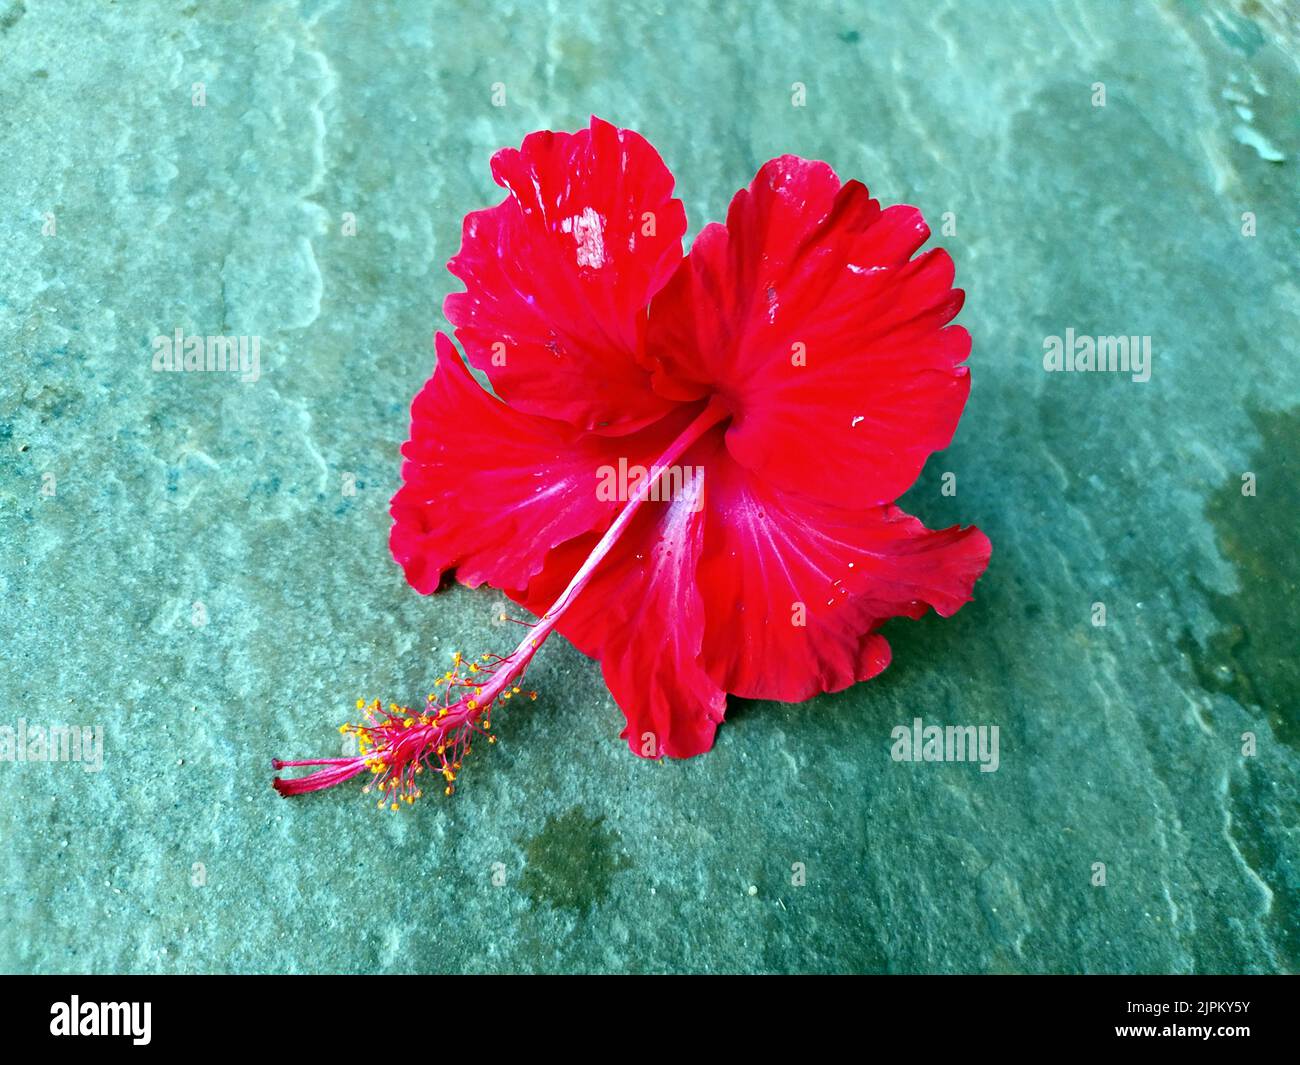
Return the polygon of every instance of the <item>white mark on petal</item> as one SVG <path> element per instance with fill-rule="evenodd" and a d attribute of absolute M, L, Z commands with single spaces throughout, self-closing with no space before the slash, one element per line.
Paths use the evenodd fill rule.
<path fill-rule="evenodd" d="M 580 214 L 562 220 L 560 227 L 563 232 L 572 234 L 576 243 L 576 260 L 578 265 L 598 269 L 605 265 L 605 247 L 603 237 L 603 218 L 592 208 L 588 206 Z"/>

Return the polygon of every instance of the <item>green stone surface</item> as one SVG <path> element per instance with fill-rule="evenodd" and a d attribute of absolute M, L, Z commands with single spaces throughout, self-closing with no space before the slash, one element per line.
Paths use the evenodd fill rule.
<path fill-rule="evenodd" d="M 1295 9 L 1283 2 L 697 3 L 70 3 L 0 0 L 0 723 L 102 725 L 104 766 L 0 762 L 0 968 L 11 972 L 502 971 L 1278 972 L 1300 970 L 1300 715 L 1296 638 L 1300 305 L 1296 166 L 1300 153 Z M 895 662 L 877 681 L 800 705 L 734 704 L 712 754 L 678 764 L 632 758 L 597 665 L 557 638 L 529 673 L 542 698 L 497 716 L 502 743 L 473 757 L 456 796 L 381 815 L 353 787 L 286 803 L 270 791 L 270 758 L 332 754 L 357 695 L 418 700 L 453 650 L 504 649 L 518 630 L 495 621 L 505 598 L 487 588 L 424 599 L 406 586 L 385 545 L 409 400 L 428 374 L 463 214 L 498 201 L 488 157 L 536 128 L 575 129 L 593 112 L 648 135 L 674 172 L 695 233 L 771 155 L 822 157 L 887 202 L 917 203 L 956 259 L 974 344 L 972 397 L 952 448 L 934 457 L 902 505 L 932 526 L 976 522 L 995 546 L 975 601 L 953 618 L 888 624 Z M 186 333 L 261 336 L 261 379 L 152 372 L 152 337 Z M 913 721 L 1000 727 L 1000 768 L 891 760 L 891 729 Z M 1064 333 L 1151 336 L 1152 377 L 1043 371 L 1043 339 Z"/>

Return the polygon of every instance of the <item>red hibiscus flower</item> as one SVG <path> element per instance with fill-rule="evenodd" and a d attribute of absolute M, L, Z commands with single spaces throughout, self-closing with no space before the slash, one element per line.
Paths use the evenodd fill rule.
<path fill-rule="evenodd" d="M 950 322 L 962 305 L 950 257 L 941 249 L 915 255 L 930 233 L 918 210 L 904 205 L 882 209 L 859 181 L 841 182 L 829 165 L 786 155 L 768 162 L 732 201 L 725 224 L 708 224 L 683 259 L 685 215 L 666 166 L 644 138 L 596 119 L 576 134 L 538 132 L 492 158 L 492 175 L 511 194 L 498 206 L 466 216 L 461 249 L 448 265 L 467 290 L 449 296 L 445 309 L 471 365 L 488 375 L 495 397 L 475 382 L 449 338 L 438 334 L 436 371 L 415 399 L 389 545 L 413 587 L 429 594 L 451 568 L 463 584 L 499 587 L 540 618 L 513 654 L 449 671 L 422 711 L 371 708 L 359 758 L 297 763 L 328 766 L 311 777 L 275 782 L 285 795 L 329 785 L 369 769 L 383 790 L 410 802 L 425 765 L 451 780 L 492 705 L 519 692 L 516 682 L 543 639 L 556 630 L 601 663 L 605 681 L 628 721 L 622 735 L 637 755 L 688 757 L 710 749 L 729 694 L 794 702 L 871 678 L 887 666 L 891 651 L 879 629 L 890 617 L 953 613 L 967 601 L 991 554 L 988 539 L 974 527 L 932 531 L 894 506 L 932 452 L 948 446 L 968 396 L 970 335 Z"/>

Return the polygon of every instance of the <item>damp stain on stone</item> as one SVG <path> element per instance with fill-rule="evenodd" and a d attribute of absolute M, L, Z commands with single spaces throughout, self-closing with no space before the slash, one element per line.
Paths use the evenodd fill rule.
<path fill-rule="evenodd" d="M 621 852 L 621 837 L 616 831 L 605 826 L 603 816 L 590 817 L 578 806 L 561 815 L 549 817 L 541 831 L 522 844 L 525 856 L 525 867 L 521 880 L 521 887 L 534 905 L 544 904 L 581 913 L 588 911 L 608 897 L 615 873 L 629 867 L 630 863 Z"/>
<path fill-rule="evenodd" d="M 1225 694 L 1244 706 L 1260 708 L 1277 740 L 1300 752 L 1300 661 L 1294 651 L 1294 605 L 1300 581 L 1300 559 L 1295 548 L 1295 516 L 1300 509 L 1300 492 L 1294 458 L 1300 451 L 1300 407 L 1287 412 L 1249 411 L 1260 441 L 1247 470 L 1237 471 L 1212 495 L 1205 512 L 1215 531 L 1220 552 L 1236 569 L 1238 591 L 1225 595 L 1196 581 L 1219 625 L 1202 647 L 1187 628 L 1182 634 L 1179 647 L 1187 654 L 1199 684 L 1208 691 Z M 1243 474 L 1253 474 L 1255 495 L 1243 494 Z"/>
<path fill-rule="evenodd" d="M 0 32 L 6 33 L 16 25 L 24 16 L 27 10 L 23 0 L 16 0 L 16 2 L 8 6 L 0 15 Z"/>

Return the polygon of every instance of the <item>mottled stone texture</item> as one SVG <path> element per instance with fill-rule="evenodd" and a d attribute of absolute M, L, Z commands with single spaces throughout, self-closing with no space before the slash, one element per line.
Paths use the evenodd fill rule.
<path fill-rule="evenodd" d="M 1297 36 L 1283 3 L 680 3 L 95 4 L 0 0 L 0 647 L 0 724 L 101 724 L 105 766 L 0 763 L 0 968 L 19 971 L 790 970 L 1042 972 L 1268 972 L 1300 969 L 1296 622 L 1300 295 L 1296 282 Z M 487 159 L 534 128 L 576 128 L 593 112 L 646 133 L 670 164 L 696 232 L 767 157 L 788 151 L 825 159 L 887 201 L 919 204 L 956 258 L 974 344 L 972 398 L 957 436 L 903 502 L 931 525 L 976 521 L 996 548 L 976 601 L 953 619 L 889 624 L 895 664 L 877 681 L 802 705 L 738 704 L 709 756 L 661 765 L 631 758 L 596 666 L 558 639 L 530 673 L 541 699 L 497 718 L 503 743 L 469 762 L 458 796 L 380 815 L 353 789 L 286 803 L 271 793 L 269 758 L 333 751 L 356 695 L 419 699 L 451 650 L 502 649 L 516 631 L 495 621 L 504 599 L 488 589 L 423 599 L 405 585 L 385 546 L 408 400 L 427 375 L 463 213 L 497 201 Z M 889 731 L 914 719 L 1000 726 L 1001 768 L 892 762 Z M 262 378 L 152 372 L 151 338 L 175 332 L 260 336 Z M 1043 372 L 1043 340 L 1065 332 L 1151 336 L 1152 378 Z"/>

